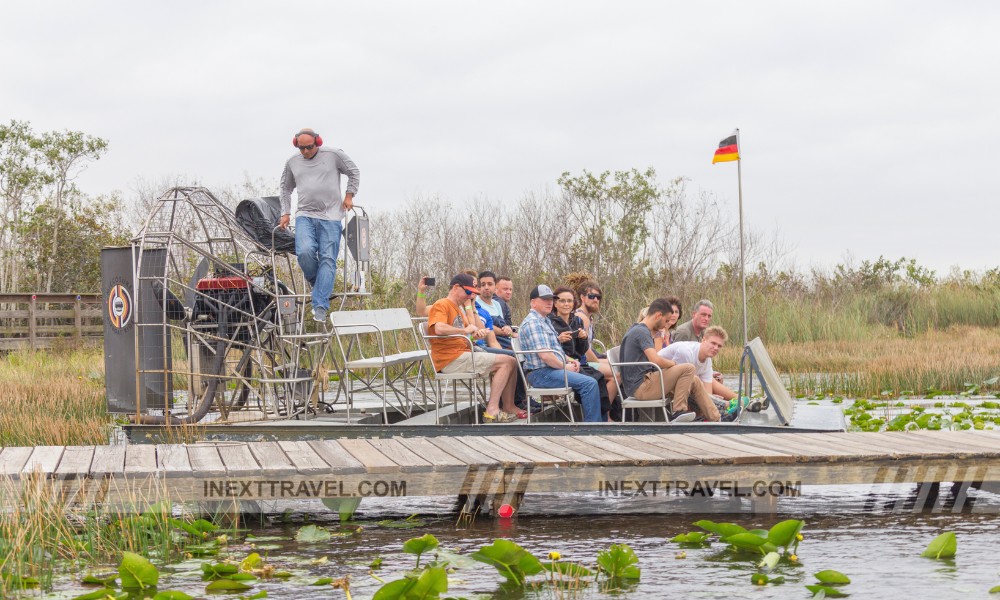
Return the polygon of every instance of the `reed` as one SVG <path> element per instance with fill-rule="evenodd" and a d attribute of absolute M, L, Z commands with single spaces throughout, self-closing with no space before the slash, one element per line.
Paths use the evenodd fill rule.
<path fill-rule="evenodd" d="M 0 446 L 71 445 L 107 444 L 113 421 L 106 409 L 105 399 L 103 354 L 100 348 L 55 352 L 11 352 L 0 363 Z"/>
<path fill-rule="evenodd" d="M 914 394 L 918 395 L 936 391 L 962 392 L 971 386 L 980 386 L 985 391 L 997 391 L 997 386 L 982 386 L 984 382 L 1000 375 L 1000 337 L 996 329 L 963 326 L 941 330 L 935 329 L 910 337 L 901 337 L 888 328 L 876 329 L 871 338 L 863 342 L 827 340 L 810 342 L 768 344 L 768 350 L 779 372 L 789 375 L 791 391 L 800 394 L 844 394 L 854 396 L 868 396 Z M 718 366 L 724 371 L 737 370 L 740 353 L 739 343 L 724 348 L 717 361 Z"/>

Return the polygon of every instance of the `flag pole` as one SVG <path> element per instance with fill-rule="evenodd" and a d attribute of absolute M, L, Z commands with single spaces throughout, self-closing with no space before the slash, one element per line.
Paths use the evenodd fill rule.
<path fill-rule="evenodd" d="M 740 267 L 741 273 L 742 295 L 743 325 L 743 336 L 744 348 L 749 344 L 747 324 L 747 300 L 745 270 L 745 244 L 742 189 L 741 166 L 742 159 L 741 146 L 739 140 L 739 130 L 737 127 L 736 132 L 737 149 L 739 210 L 740 244 Z"/>

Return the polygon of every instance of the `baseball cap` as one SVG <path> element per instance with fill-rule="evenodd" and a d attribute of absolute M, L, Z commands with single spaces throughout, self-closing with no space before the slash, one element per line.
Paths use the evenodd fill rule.
<path fill-rule="evenodd" d="M 450 282 L 449 287 L 456 285 L 460 285 L 467 291 L 478 294 L 479 290 L 474 285 L 475 281 L 473 277 L 465 273 L 459 273 L 454 276 Z"/>
<path fill-rule="evenodd" d="M 540 284 L 531 290 L 529 299 L 544 298 L 553 298 L 554 294 L 551 288 L 544 284 Z"/>

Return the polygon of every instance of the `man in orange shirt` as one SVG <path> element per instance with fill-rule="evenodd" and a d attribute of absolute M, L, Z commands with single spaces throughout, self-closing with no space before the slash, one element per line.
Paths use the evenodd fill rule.
<path fill-rule="evenodd" d="M 429 309 L 427 329 L 430 335 L 457 337 L 430 338 L 431 353 L 435 369 L 442 373 L 474 371 L 482 375 L 491 374 L 492 380 L 487 408 L 483 415 L 484 421 L 489 423 L 510 422 L 526 417 L 525 413 L 517 409 L 514 403 L 516 368 L 515 359 L 508 355 L 469 351 L 469 345 L 463 337 L 470 336 L 480 340 L 488 335 L 488 330 L 478 328 L 474 299 L 478 291 L 473 277 L 463 272 L 452 278 L 448 294 L 434 303 Z"/>

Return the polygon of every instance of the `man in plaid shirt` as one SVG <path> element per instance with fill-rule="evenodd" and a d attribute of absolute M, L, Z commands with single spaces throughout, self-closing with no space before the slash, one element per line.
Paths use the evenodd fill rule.
<path fill-rule="evenodd" d="M 552 311 L 554 292 L 545 284 L 534 287 L 530 294 L 530 302 L 531 310 L 518 329 L 521 350 L 549 350 L 541 353 L 524 355 L 524 367 L 527 379 L 532 386 L 544 388 L 561 388 L 568 384 L 578 395 L 583 408 L 584 422 L 601 422 L 600 398 L 597 380 L 579 372 L 580 366 L 577 361 L 565 357 L 555 331 L 547 316 Z"/>

